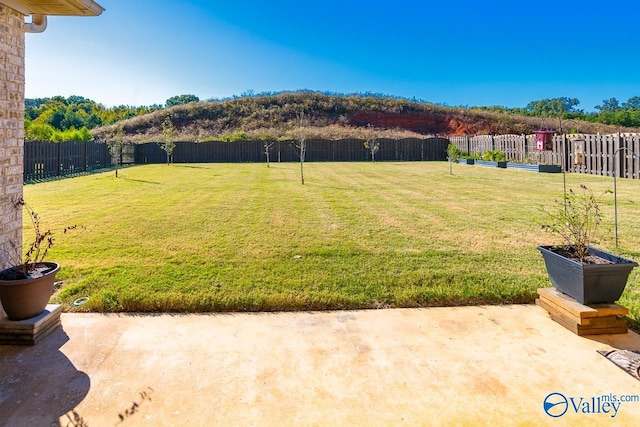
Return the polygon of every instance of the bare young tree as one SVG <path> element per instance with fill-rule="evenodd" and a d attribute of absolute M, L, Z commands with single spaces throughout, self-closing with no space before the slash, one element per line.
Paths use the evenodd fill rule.
<path fill-rule="evenodd" d="M 306 150 L 306 131 L 304 127 L 304 112 L 299 112 L 297 116 L 298 118 L 298 126 L 295 133 L 296 139 L 293 143 L 296 148 L 299 155 L 300 162 L 301 180 L 301 184 L 304 185 L 304 174 L 303 165 L 305 160 Z"/>
<path fill-rule="evenodd" d="M 118 126 L 107 141 L 108 147 L 113 160 L 115 160 L 115 177 L 118 178 L 118 170 L 121 158 L 124 145 L 124 131 L 122 126 Z"/>
<path fill-rule="evenodd" d="M 174 131 L 174 126 L 170 116 L 165 118 L 162 124 L 162 132 L 164 140 L 160 145 L 162 149 L 166 152 L 167 156 L 167 165 L 169 165 L 171 161 L 173 151 L 175 147 L 175 143 L 173 139 Z"/>
<path fill-rule="evenodd" d="M 379 150 L 380 146 L 380 142 L 377 140 L 375 132 L 371 124 L 369 124 L 366 131 L 365 136 L 366 134 L 366 139 L 364 143 L 364 147 L 370 151 L 372 162 L 375 162 L 375 155 Z"/>
<path fill-rule="evenodd" d="M 275 143 L 275 141 L 265 141 L 264 144 L 265 153 L 266 157 L 267 167 L 270 167 L 270 155 L 269 151 L 271 148 Z"/>

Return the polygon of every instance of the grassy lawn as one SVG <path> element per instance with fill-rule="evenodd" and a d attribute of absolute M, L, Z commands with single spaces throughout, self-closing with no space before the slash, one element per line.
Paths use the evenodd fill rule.
<path fill-rule="evenodd" d="M 449 175 L 448 163 L 306 163 L 304 187 L 300 184 L 298 164 L 186 164 L 140 166 L 121 170 L 117 179 L 113 172 L 25 186 L 25 199 L 41 214 L 43 226 L 57 230 L 76 223 L 88 229 L 59 234 L 49 258 L 64 265 L 58 279 L 65 281 L 54 297 L 69 310 L 164 312 L 251 311 L 403 307 L 533 302 L 537 288 L 550 286 L 537 245 L 561 242 L 540 230 L 540 207 L 562 197 L 562 176 L 454 164 L 454 176 Z M 618 198 L 620 248 L 614 252 L 640 260 L 640 230 L 636 221 L 640 210 L 640 181 L 618 180 Z M 568 188 L 584 182 L 595 191 L 609 226 L 599 246 L 614 251 L 613 222 L 612 178 L 583 175 L 567 175 Z M 621 303 L 630 308 L 635 319 L 640 319 L 640 275 L 635 269 Z M 87 295 L 89 303 L 77 308 L 70 303 Z"/>

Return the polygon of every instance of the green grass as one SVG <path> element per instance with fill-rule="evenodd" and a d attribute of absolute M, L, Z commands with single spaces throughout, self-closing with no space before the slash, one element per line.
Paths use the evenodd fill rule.
<path fill-rule="evenodd" d="M 455 165 L 452 177 L 447 163 L 306 163 L 304 186 L 300 184 L 298 164 L 236 164 L 148 165 L 121 170 L 117 179 L 113 172 L 25 186 L 25 199 L 42 217 L 43 226 L 58 230 L 77 223 L 88 229 L 59 234 L 49 258 L 64 265 L 58 279 L 65 282 L 54 298 L 68 310 L 130 312 L 276 311 L 281 310 L 338 309 L 518 303 L 533 303 L 537 288 L 550 286 L 537 245 L 560 242 L 540 229 L 540 207 L 563 197 L 562 175 Z M 618 180 L 620 254 L 640 260 L 640 230 L 634 220 L 640 211 L 640 181 Z M 583 175 L 567 175 L 568 188 L 584 183 L 592 187 L 611 226 L 598 246 L 613 250 L 613 199 L 611 178 Z M 621 302 L 631 309 L 633 318 L 640 319 L 640 278 L 636 268 Z M 87 296 L 90 302 L 80 307 L 71 307 L 73 300 Z"/>

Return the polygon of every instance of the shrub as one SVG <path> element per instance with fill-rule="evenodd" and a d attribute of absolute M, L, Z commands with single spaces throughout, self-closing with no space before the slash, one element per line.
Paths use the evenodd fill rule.
<path fill-rule="evenodd" d="M 478 153 L 469 154 L 468 152 L 464 151 L 462 155 L 460 157 L 461 159 L 465 159 L 480 160 L 481 158 L 480 154 Z"/>
<path fill-rule="evenodd" d="M 491 161 L 501 162 L 505 162 L 506 160 L 506 156 L 504 152 L 505 151 L 497 150 L 487 150 L 489 151 L 485 151 L 482 155 L 482 160 Z"/>
<path fill-rule="evenodd" d="M 553 213 L 546 212 L 548 224 L 544 224 L 542 228 L 562 238 L 567 252 L 573 255 L 582 262 L 590 255 L 589 246 L 597 242 L 597 231 L 603 217 L 598 204 L 591 189 L 585 185 L 580 184 L 581 193 L 576 193 L 571 188 L 563 201 L 556 201 L 557 209 Z"/>

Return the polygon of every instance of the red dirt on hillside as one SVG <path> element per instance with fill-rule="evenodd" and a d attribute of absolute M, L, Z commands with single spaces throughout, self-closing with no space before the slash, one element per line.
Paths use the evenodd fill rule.
<path fill-rule="evenodd" d="M 508 131 L 504 123 L 497 123 L 494 121 L 483 118 L 441 113 L 393 113 L 371 112 L 357 112 L 350 117 L 349 124 L 353 126 L 366 126 L 370 123 L 373 127 L 391 129 L 399 128 L 409 130 L 423 134 L 458 135 L 472 134 L 493 134 Z"/>

